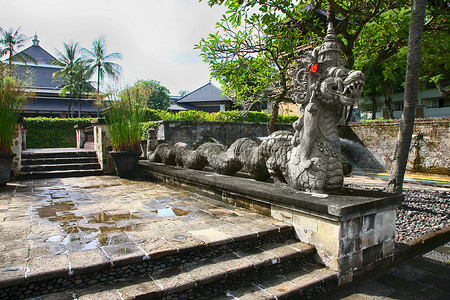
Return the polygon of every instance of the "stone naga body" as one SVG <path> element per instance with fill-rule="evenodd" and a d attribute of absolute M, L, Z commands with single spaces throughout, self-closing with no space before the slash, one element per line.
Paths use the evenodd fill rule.
<path fill-rule="evenodd" d="M 344 178 L 343 161 L 340 150 L 340 143 L 337 128 L 337 123 L 342 117 L 344 107 L 354 104 L 362 92 L 366 76 L 361 72 L 346 69 L 342 60 L 340 47 L 331 23 L 323 44 L 307 54 L 306 58 L 299 62 L 293 78 L 293 98 L 300 106 L 300 113 L 302 117 L 293 124 L 294 132 L 284 131 L 275 132 L 265 139 L 261 144 L 249 138 L 242 138 L 233 143 L 228 150 L 214 143 L 207 143 L 202 145 L 195 150 L 190 149 L 186 144 L 178 143 L 172 147 L 162 144 L 149 154 L 149 160 L 182 166 L 195 169 L 202 169 L 208 165 L 221 174 L 232 175 L 243 167 L 254 179 L 263 181 L 272 176 L 275 182 L 286 183 L 293 188 L 305 191 L 322 193 L 336 191 L 342 187 Z"/>

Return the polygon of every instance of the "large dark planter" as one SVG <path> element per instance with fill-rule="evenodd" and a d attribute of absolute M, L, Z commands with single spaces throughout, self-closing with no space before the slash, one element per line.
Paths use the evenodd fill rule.
<path fill-rule="evenodd" d="M 11 165 L 15 155 L 14 153 L 10 153 L 6 154 L 4 153 L 0 153 L 0 186 L 4 186 L 9 181 L 11 172 Z"/>
<path fill-rule="evenodd" d="M 122 152 L 110 152 L 116 171 L 118 176 L 122 178 L 130 178 L 134 177 L 137 173 L 137 168 L 138 162 L 141 152 L 142 151 L 126 151 Z"/>

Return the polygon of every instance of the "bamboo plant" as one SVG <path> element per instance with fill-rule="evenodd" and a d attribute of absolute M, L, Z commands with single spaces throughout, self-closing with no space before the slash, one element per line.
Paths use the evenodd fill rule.
<path fill-rule="evenodd" d="M 13 136 L 16 124 L 23 107 L 27 101 L 29 94 L 25 89 L 25 83 L 17 78 L 10 75 L 9 67 L 4 64 L 0 63 L 0 138 L 0 153 L 8 154 L 12 152 L 11 148 Z"/>
<path fill-rule="evenodd" d="M 132 87 L 128 87 L 119 93 L 119 99 L 110 101 L 110 105 L 106 112 L 106 122 L 110 134 L 113 151 L 140 151 L 140 143 L 142 132 L 142 124 L 145 120 L 146 103 L 149 96 L 148 92 L 141 89 L 137 89 Z"/>

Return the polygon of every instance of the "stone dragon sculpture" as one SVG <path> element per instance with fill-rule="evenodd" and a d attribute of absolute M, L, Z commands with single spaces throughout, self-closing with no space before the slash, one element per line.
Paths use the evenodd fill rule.
<path fill-rule="evenodd" d="M 162 144 L 149 150 L 148 157 L 149 161 L 160 162 L 195 169 L 202 169 L 208 165 L 217 173 L 228 175 L 232 175 L 242 168 L 257 180 L 265 181 L 272 175 L 274 182 L 286 183 L 293 188 L 305 191 L 322 193 L 336 191 L 342 187 L 344 175 L 337 124 L 342 117 L 344 107 L 354 104 L 362 92 L 366 76 L 361 72 L 346 69 L 342 60 L 340 46 L 331 23 L 323 44 L 307 54 L 306 58 L 299 62 L 293 78 L 293 98 L 300 106 L 300 113 L 302 117 L 293 124 L 294 132 L 284 131 L 275 132 L 265 139 L 261 144 L 251 138 L 241 138 L 231 145 L 229 149 L 214 143 L 204 143 L 195 150 L 183 143 L 178 143 L 171 147 L 166 144 Z"/>

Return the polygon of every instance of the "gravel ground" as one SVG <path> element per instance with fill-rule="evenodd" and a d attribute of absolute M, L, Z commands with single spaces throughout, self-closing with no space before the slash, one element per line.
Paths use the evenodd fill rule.
<path fill-rule="evenodd" d="M 406 242 L 419 237 L 428 233 L 437 231 L 450 225 L 450 193 L 446 192 L 417 190 L 405 190 L 405 198 L 402 204 L 401 208 L 397 209 L 396 228 L 396 242 Z"/>

